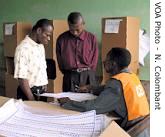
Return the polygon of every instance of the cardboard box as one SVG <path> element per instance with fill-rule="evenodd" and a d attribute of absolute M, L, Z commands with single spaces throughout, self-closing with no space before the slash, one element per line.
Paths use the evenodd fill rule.
<path fill-rule="evenodd" d="M 14 57 L 7 57 L 5 58 L 6 62 L 6 71 L 8 74 L 12 74 L 13 76 L 14 72 Z"/>
<path fill-rule="evenodd" d="M 58 77 L 58 79 L 52 80 L 49 79 L 48 82 L 48 90 L 49 92 L 58 93 L 62 92 L 62 86 L 63 78 L 62 77 Z"/>
<path fill-rule="evenodd" d="M 3 26 L 4 43 L 4 55 L 8 57 L 14 57 L 15 49 L 18 44 L 24 39 L 27 34 L 31 31 L 32 27 L 31 23 L 19 22 L 13 22 L 11 23 L 4 23 Z"/>
<path fill-rule="evenodd" d="M 15 78 L 14 80 L 14 76 L 11 74 L 5 73 L 5 93 L 6 97 L 15 98 L 16 100 L 17 96 L 16 97 L 17 93 L 18 82 Z"/>
<path fill-rule="evenodd" d="M 128 49 L 131 53 L 132 57 L 131 63 L 129 66 L 131 70 L 135 73 L 137 73 L 138 69 L 139 47 L 139 36 L 140 22 L 138 18 L 134 17 L 108 17 L 102 19 L 102 61 L 104 61 L 107 53 L 108 53 L 111 48 L 115 47 L 119 47 Z M 103 70 L 103 79 L 102 83 L 104 83 L 109 79 L 109 75 L 106 73 L 104 69 Z M 116 33 L 114 32 L 117 26 L 117 22 L 116 24 L 117 21 L 119 23 L 118 32 Z"/>
<path fill-rule="evenodd" d="M 56 75 L 55 73 L 56 78 L 54 79 L 50 79 L 49 82 L 50 83 L 49 86 L 49 91 L 51 91 L 56 92 L 54 93 L 60 92 L 62 91 L 63 75 L 60 70 L 58 65 L 56 53 L 56 41 L 59 35 L 68 30 L 68 25 L 66 20 L 52 20 L 52 25 L 53 23 L 54 29 L 53 34 L 51 38 L 50 43 L 48 46 L 45 46 L 46 59 L 53 59 L 56 65 L 55 71 L 56 69 Z"/>
<path fill-rule="evenodd" d="M 112 123 L 104 130 L 100 136 L 101 137 L 132 137 L 127 133 L 114 121 L 112 121 Z"/>
<path fill-rule="evenodd" d="M 45 46 L 45 50 L 46 58 L 49 59 L 54 59 L 56 62 L 56 42 L 59 35 L 68 30 L 68 25 L 66 20 L 52 20 L 52 23 L 54 27 L 54 30 L 50 40 L 49 45 Z"/>
<path fill-rule="evenodd" d="M 67 110 L 62 108 L 58 106 L 52 105 L 47 103 L 34 101 L 25 101 L 25 105 L 26 104 L 34 108 L 34 111 L 36 111 L 36 113 L 49 114 L 47 113 L 52 114 L 55 112 L 56 113 L 57 111 L 62 112 L 69 114 L 73 114 L 78 113 L 78 112 Z M 100 136 L 101 137 L 130 137 L 123 129 L 119 127 L 117 123 L 113 121 L 102 133 Z M 0 106 L 1 106 L 10 98 L 1 97 L 0 95 Z"/>
<path fill-rule="evenodd" d="M 5 73 L 5 93 L 6 97 L 15 98 L 16 98 L 17 92 L 18 83 L 17 79 L 15 79 L 13 75 L 8 73 Z M 51 92 L 58 93 L 63 91 L 59 89 L 62 89 L 62 87 L 61 88 L 59 84 L 57 87 L 56 83 L 60 82 L 58 80 L 58 82 L 54 80 L 48 80 L 48 91 Z M 62 86 L 62 84 L 60 85 Z"/>

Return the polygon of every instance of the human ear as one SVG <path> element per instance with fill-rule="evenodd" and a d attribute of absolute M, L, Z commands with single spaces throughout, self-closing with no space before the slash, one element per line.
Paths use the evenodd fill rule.
<path fill-rule="evenodd" d="M 41 34 L 42 31 L 41 28 L 38 28 L 36 32 L 37 34 Z"/>
<path fill-rule="evenodd" d="M 114 75 L 118 73 L 119 71 L 119 69 L 117 63 L 113 61 L 112 60 L 109 66 L 109 73 L 112 75 Z"/>

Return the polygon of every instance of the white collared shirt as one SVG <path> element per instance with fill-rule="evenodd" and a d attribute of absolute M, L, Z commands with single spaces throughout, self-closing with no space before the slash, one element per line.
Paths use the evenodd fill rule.
<path fill-rule="evenodd" d="M 18 45 L 16 49 L 15 54 L 14 60 L 15 66 L 14 78 L 18 78 L 27 79 L 29 83 L 30 88 L 34 86 L 42 86 L 48 84 L 48 79 L 46 69 L 47 67 L 45 57 L 45 50 L 43 45 L 41 44 L 39 44 L 34 41 L 28 36 L 26 36 L 24 40 Z"/>

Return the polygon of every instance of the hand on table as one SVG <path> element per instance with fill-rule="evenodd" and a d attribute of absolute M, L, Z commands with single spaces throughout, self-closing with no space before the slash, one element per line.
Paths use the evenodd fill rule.
<path fill-rule="evenodd" d="M 69 99 L 71 98 L 65 97 L 63 98 L 59 98 L 58 101 L 60 104 L 61 105 L 62 105 L 72 100 Z"/>

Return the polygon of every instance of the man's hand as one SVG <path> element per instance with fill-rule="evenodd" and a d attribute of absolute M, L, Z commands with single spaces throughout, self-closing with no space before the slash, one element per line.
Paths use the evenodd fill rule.
<path fill-rule="evenodd" d="M 30 88 L 28 80 L 19 78 L 18 81 L 21 88 L 23 92 L 26 96 L 28 99 L 29 100 L 35 100 L 35 99 Z"/>
<path fill-rule="evenodd" d="M 62 105 L 72 100 L 69 99 L 71 98 L 65 97 L 63 98 L 59 98 L 58 101 L 60 104 L 61 105 Z"/>
<path fill-rule="evenodd" d="M 45 86 L 42 86 L 42 89 L 47 93 L 48 92 L 47 85 L 43 85 Z"/>
<path fill-rule="evenodd" d="M 29 94 L 27 98 L 29 99 L 27 100 L 34 101 L 35 99 L 33 95 L 34 94 Z"/>
<path fill-rule="evenodd" d="M 89 93 L 90 91 L 90 85 L 83 85 L 85 86 L 80 86 L 78 90 L 76 91 L 79 93 Z"/>

